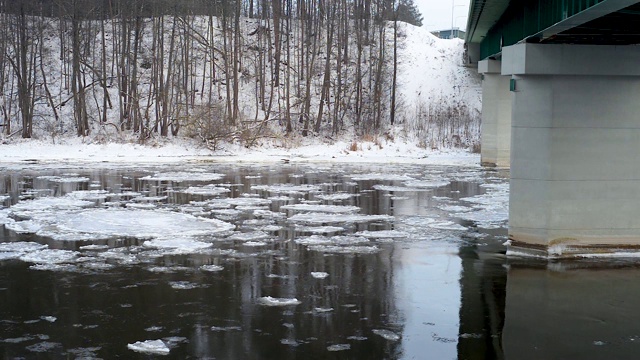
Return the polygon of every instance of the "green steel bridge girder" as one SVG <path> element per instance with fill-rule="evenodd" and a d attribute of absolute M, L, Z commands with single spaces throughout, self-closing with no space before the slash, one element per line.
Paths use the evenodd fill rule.
<path fill-rule="evenodd" d="M 466 43 L 471 44 L 479 44 L 480 49 L 479 59 L 484 59 L 500 54 L 503 46 L 508 46 L 524 41 L 544 42 L 581 43 L 595 43 L 604 41 L 603 35 L 597 38 L 594 34 L 600 31 L 616 32 L 610 28 L 617 26 L 620 18 L 610 17 L 612 21 L 606 22 L 594 22 L 598 18 L 609 16 L 613 13 L 622 12 L 627 8 L 639 7 L 640 1 L 624 0 L 471 0 L 467 28 Z M 623 41 L 633 41 L 629 35 L 629 29 L 622 29 L 621 33 L 625 32 Z M 570 30 L 587 24 L 591 24 L 588 29 Z M 627 13 L 637 15 L 633 9 L 627 9 Z"/>

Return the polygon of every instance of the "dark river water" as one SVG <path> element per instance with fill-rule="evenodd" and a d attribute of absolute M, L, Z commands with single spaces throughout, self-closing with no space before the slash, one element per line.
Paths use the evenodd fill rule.
<path fill-rule="evenodd" d="M 505 257 L 508 200 L 508 173 L 472 168 L 402 165 L 290 165 L 238 166 L 196 163 L 179 166 L 57 166 L 36 164 L 0 167 L 0 225 L 0 359 L 125 359 L 148 358 L 199 359 L 640 359 L 640 262 L 630 259 L 559 262 Z"/>

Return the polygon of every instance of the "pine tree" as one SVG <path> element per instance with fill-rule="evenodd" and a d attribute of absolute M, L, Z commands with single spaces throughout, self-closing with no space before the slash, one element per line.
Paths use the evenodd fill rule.
<path fill-rule="evenodd" d="M 415 4 L 413 0 L 399 0 L 397 8 L 397 20 L 401 21 L 417 26 L 422 26 L 423 17 Z"/>

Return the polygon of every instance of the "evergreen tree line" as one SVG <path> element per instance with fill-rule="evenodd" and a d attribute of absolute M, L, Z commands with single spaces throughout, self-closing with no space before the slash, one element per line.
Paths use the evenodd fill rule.
<path fill-rule="evenodd" d="M 243 139 L 250 142 L 274 132 L 307 136 L 311 134 L 336 135 L 349 130 L 361 135 L 375 132 L 396 121 L 399 106 L 397 78 L 398 51 L 402 38 L 400 20 L 420 25 L 422 19 L 411 0 L 61 0 L 38 0 L 30 1 L 0 0 L 0 114 L 4 133 L 29 138 L 40 132 L 55 136 L 72 131 L 81 137 L 97 132 L 108 134 L 134 134 L 142 141 L 153 136 L 169 137 L 184 134 L 214 144 L 219 140 Z"/>

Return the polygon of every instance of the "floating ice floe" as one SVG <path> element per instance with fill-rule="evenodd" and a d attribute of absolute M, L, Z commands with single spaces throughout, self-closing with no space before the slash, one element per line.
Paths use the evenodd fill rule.
<path fill-rule="evenodd" d="M 319 279 L 323 279 L 328 277 L 330 275 L 326 272 L 311 272 L 311 276 L 314 278 Z"/>
<path fill-rule="evenodd" d="M 236 331 L 240 331 L 243 329 L 239 326 L 224 326 L 220 327 L 216 326 L 212 326 L 211 329 L 212 331 L 221 332 Z"/>
<path fill-rule="evenodd" d="M 270 296 L 265 296 L 267 297 L 262 297 L 257 299 L 258 304 L 266 306 L 293 306 L 301 304 L 301 303 L 302 302 L 295 298 L 274 298 Z"/>
<path fill-rule="evenodd" d="M 187 281 L 175 281 L 173 282 L 169 282 L 169 284 L 173 289 L 180 290 L 187 290 L 199 288 L 206 286 L 204 285 L 198 284 Z"/>
<path fill-rule="evenodd" d="M 258 247 L 267 246 L 268 244 L 267 242 L 261 241 L 248 241 L 243 243 L 244 246 L 253 247 Z"/>
<path fill-rule="evenodd" d="M 467 228 L 459 224 L 455 223 L 451 221 L 437 221 L 429 224 L 427 225 L 430 227 L 435 229 L 444 230 L 464 231 L 468 229 Z"/>
<path fill-rule="evenodd" d="M 104 200 L 111 196 L 116 194 L 110 194 L 104 190 L 78 190 L 80 191 L 75 191 L 65 195 L 71 198 L 82 200 L 95 201 Z"/>
<path fill-rule="evenodd" d="M 169 347 L 161 340 L 147 340 L 143 342 L 138 341 L 132 344 L 128 344 L 127 348 L 134 351 L 142 353 L 154 354 L 161 355 L 169 355 L 170 351 Z"/>
<path fill-rule="evenodd" d="M 38 179 L 45 180 L 58 183 L 75 183 L 86 182 L 90 181 L 90 178 L 85 177 L 71 176 L 66 177 L 62 176 L 40 176 L 36 178 Z"/>
<path fill-rule="evenodd" d="M 319 194 L 315 196 L 316 198 L 327 201 L 336 201 L 347 200 L 357 196 L 357 194 L 345 193 L 335 193 L 331 194 Z"/>
<path fill-rule="evenodd" d="M 353 235 L 374 239 L 386 239 L 405 238 L 409 236 L 409 234 L 405 232 L 397 230 L 381 230 L 379 231 L 363 231 L 357 232 Z"/>
<path fill-rule="evenodd" d="M 330 226 L 306 227 L 308 226 L 296 226 L 295 231 L 299 232 L 303 232 L 315 234 L 329 234 L 341 232 L 346 230 L 342 227 Z"/>
<path fill-rule="evenodd" d="M 215 265 L 202 265 L 201 267 L 200 265 L 200 270 L 208 272 L 218 272 L 224 270 L 224 268 L 223 266 Z"/>
<path fill-rule="evenodd" d="M 231 236 L 228 238 L 229 240 L 244 241 L 255 241 L 262 240 L 270 238 L 270 235 L 264 232 L 260 231 L 253 231 L 255 232 L 240 233 L 236 233 Z"/>
<path fill-rule="evenodd" d="M 430 191 L 433 189 L 429 188 L 423 188 L 411 187 L 401 186 L 379 185 L 374 185 L 373 188 L 380 191 L 393 192 L 419 192 Z"/>
<path fill-rule="evenodd" d="M 503 226 L 508 221 L 509 191 L 509 183 L 500 183 L 498 184 L 485 184 L 480 185 L 488 190 L 485 194 L 460 199 L 461 201 L 473 204 L 473 211 L 459 212 L 452 215 L 461 219 L 474 222 L 478 227 L 490 229 L 499 228 Z"/>
<path fill-rule="evenodd" d="M 285 194 L 295 194 L 321 190 L 321 185 L 302 184 L 304 185 L 284 184 L 276 184 L 274 185 L 253 185 L 251 190 L 261 190 L 266 191 L 270 193 Z"/>
<path fill-rule="evenodd" d="M 324 213 L 355 213 L 360 211 L 360 208 L 356 206 L 330 205 L 324 205 L 302 204 L 295 204 L 291 205 L 284 205 L 280 207 L 281 209 L 299 211 L 304 211 Z"/>
<path fill-rule="evenodd" d="M 349 344 L 335 344 L 327 347 L 327 350 L 332 352 L 339 351 L 349 350 L 351 349 L 351 345 Z"/>
<path fill-rule="evenodd" d="M 0 252 L 6 252 L 25 253 L 45 249 L 49 246 L 33 242 L 8 242 L 6 243 L 0 243 Z"/>
<path fill-rule="evenodd" d="M 221 187 L 214 185 L 205 185 L 207 186 L 197 187 L 193 186 L 181 191 L 184 193 L 192 195 L 215 196 L 231 192 L 231 190 L 227 188 Z"/>
<path fill-rule="evenodd" d="M 163 249 L 167 249 L 172 250 L 172 254 L 185 254 L 196 253 L 203 249 L 209 248 L 213 246 L 213 244 L 195 240 L 191 238 L 175 238 L 173 239 L 155 239 L 144 242 L 143 246 L 150 248 Z"/>
<path fill-rule="evenodd" d="M 153 175 L 146 176 L 141 178 L 141 180 L 156 181 L 169 181 L 174 182 L 197 181 L 213 181 L 220 180 L 224 178 L 224 174 L 215 173 L 199 172 L 167 172 L 163 173 L 157 173 Z"/>
<path fill-rule="evenodd" d="M 26 253 L 18 258 L 25 262 L 30 262 L 38 264 L 54 264 L 71 263 L 75 261 L 78 257 L 78 253 L 73 251 L 54 249 L 43 249 Z"/>
<path fill-rule="evenodd" d="M 434 179 L 432 180 L 417 180 L 407 181 L 402 184 L 407 187 L 414 188 L 427 189 L 431 189 L 450 185 L 450 181 L 442 179 Z"/>
<path fill-rule="evenodd" d="M 386 329 L 373 329 L 372 331 L 373 333 L 382 337 L 387 340 L 394 341 L 400 340 L 400 336 L 394 332 Z"/>
<path fill-rule="evenodd" d="M 153 238 L 157 237 L 184 236 L 205 236 L 223 232 L 233 229 L 234 225 L 216 219 L 200 218 L 188 214 L 159 210 L 135 209 L 112 209 L 95 208 L 89 209 L 62 211 L 42 211 L 32 214 L 32 224 L 25 230 L 32 229 L 37 235 L 63 240 L 100 239 L 114 237 Z M 15 222 L 17 226 L 22 222 Z"/>
<path fill-rule="evenodd" d="M 295 214 L 287 220 L 295 223 L 318 224 L 327 224 L 332 223 L 336 224 L 341 223 L 362 223 L 378 221 L 392 221 L 394 218 L 388 215 L 370 215 L 348 214 L 334 214 L 312 213 Z"/>
<path fill-rule="evenodd" d="M 360 174 L 347 176 L 351 179 L 357 181 L 403 181 L 414 180 L 414 178 L 406 175 L 374 173 L 373 173 L 371 174 Z"/>
<path fill-rule="evenodd" d="M 371 254 L 379 252 L 381 250 L 376 246 L 345 246 L 323 245 L 308 246 L 308 250 L 327 253 L 342 254 Z"/>

